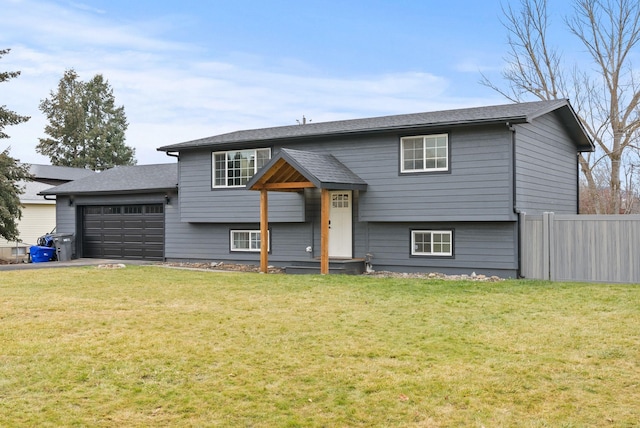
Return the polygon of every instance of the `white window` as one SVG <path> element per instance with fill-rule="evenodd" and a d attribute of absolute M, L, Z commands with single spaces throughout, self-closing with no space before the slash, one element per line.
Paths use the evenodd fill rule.
<path fill-rule="evenodd" d="M 25 247 L 12 247 L 11 250 L 11 256 L 25 256 L 27 248 Z"/>
<path fill-rule="evenodd" d="M 231 251 L 248 252 L 259 252 L 261 248 L 261 232 L 258 230 L 230 230 L 230 247 Z"/>
<path fill-rule="evenodd" d="M 349 208 L 349 201 L 350 193 L 332 193 L 332 208 Z"/>
<path fill-rule="evenodd" d="M 448 171 L 448 134 L 438 134 L 432 135 L 405 137 L 401 138 L 401 172 L 417 172 Z"/>
<path fill-rule="evenodd" d="M 414 255 L 441 256 L 452 256 L 452 231 L 426 230 L 413 230 L 411 233 L 411 254 Z"/>
<path fill-rule="evenodd" d="M 212 153 L 213 173 L 212 187 L 238 187 L 246 185 L 253 175 L 268 162 L 271 157 L 271 151 L 268 147 L 263 149 L 257 149 L 217 152 Z"/>

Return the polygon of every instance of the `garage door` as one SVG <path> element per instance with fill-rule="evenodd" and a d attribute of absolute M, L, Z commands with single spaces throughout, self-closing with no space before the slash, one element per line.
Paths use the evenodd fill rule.
<path fill-rule="evenodd" d="M 82 251 L 83 257 L 94 258 L 105 258 L 151 260 L 163 260 L 164 252 L 164 204 L 147 204 L 145 205 L 129 205 L 87 206 L 83 207 L 83 222 Z"/>

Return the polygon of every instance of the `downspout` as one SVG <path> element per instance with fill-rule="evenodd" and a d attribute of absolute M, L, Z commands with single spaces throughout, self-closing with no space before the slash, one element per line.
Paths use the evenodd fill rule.
<path fill-rule="evenodd" d="M 580 152 L 578 152 L 576 156 L 576 187 L 577 191 L 576 204 L 576 214 L 580 214 L 580 165 L 578 157 L 580 156 Z"/>
<path fill-rule="evenodd" d="M 509 122 L 505 123 L 511 132 L 512 168 L 512 191 L 513 213 L 516 215 L 517 239 L 516 247 L 517 251 L 517 263 L 516 274 L 517 278 L 523 278 L 521 270 L 522 261 L 521 226 L 521 212 L 517 206 L 517 199 L 516 174 L 517 170 L 516 165 L 516 129 L 514 125 Z"/>
<path fill-rule="evenodd" d="M 179 191 L 180 175 L 181 175 L 179 163 L 180 161 L 179 151 L 175 152 L 166 151 L 165 154 L 168 156 L 177 158 L 178 166 L 177 170 L 178 178 L 178 183 L 176 183 L 176 195 L 178 200 L 177 209 L 179 210 L 181 205 L 180 204 L 180 196 Z M 163 238 L 163 248 L 164 246 L 163 253 L 163 260 L 167 262 L 166 251 L 167 246 L 166 244 L 167 236 L 166 238 L 166 231 Z M 166 209 L 165 211 L 164 217 L 165 227 L 167 222 L 166 217 Z M 169 204 L 169 200 L 167 196 L 165 196 L 167 205 Z M 178 210 L 178 217 L 180 214 Z"/>

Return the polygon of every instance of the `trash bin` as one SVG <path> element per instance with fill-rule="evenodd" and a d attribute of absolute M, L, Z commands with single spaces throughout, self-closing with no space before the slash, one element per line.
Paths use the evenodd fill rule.
<path fill-rule="evenodd" d="M 55 254 L 55 249 L 51 247 L 41 246 L 30 246 L 30 257 L 32 262 L 34 263 L 47 262 L 51 261 Z"/>
<path fill-rule="evenodd" d="M 72 259 L 73 251 L 73 234 L 63 234 L 61 233 L 52 235 L 56 251 L 58 261 L 68 261 Z"/>

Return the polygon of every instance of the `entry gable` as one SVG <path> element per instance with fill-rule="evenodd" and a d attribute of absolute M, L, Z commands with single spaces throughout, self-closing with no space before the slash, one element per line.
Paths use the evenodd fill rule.
<path fill-rule="evenodd" d="M 368 184 L 333 156 L 329 154 L 288 149 L 284 148 L 261 169 L 257 172 L 247 184 L 247 189 L 253 190 L 296 191 L 309 187 L 314 187 L 322 189 L 365 190 Z"/>

